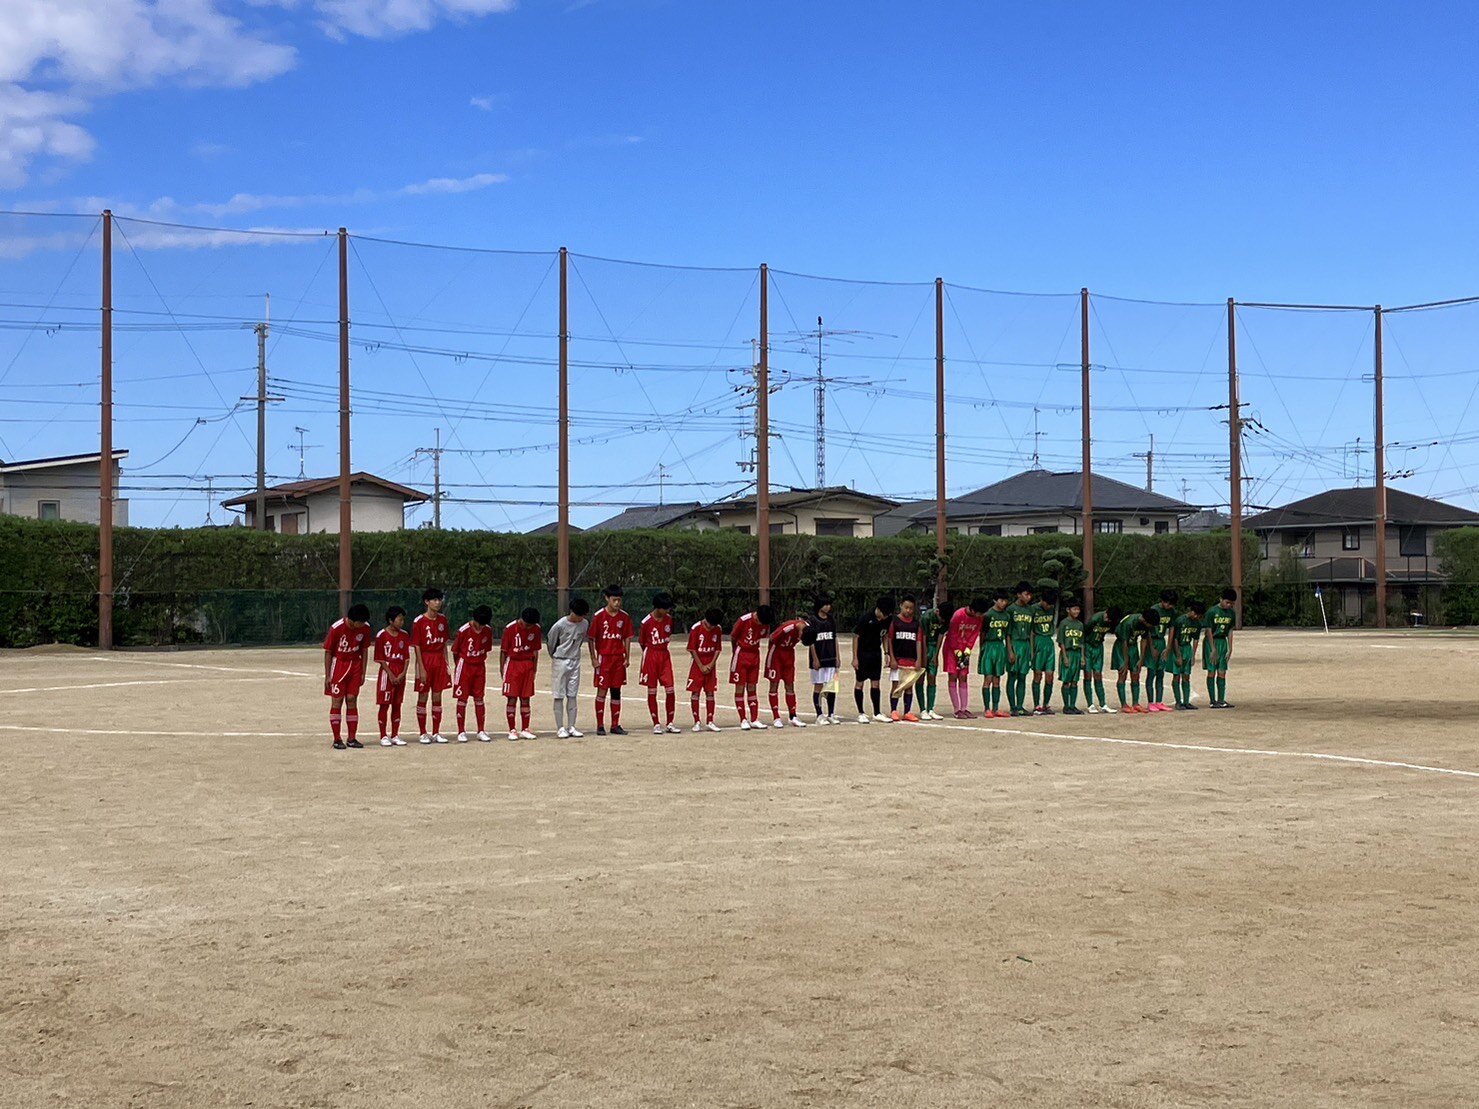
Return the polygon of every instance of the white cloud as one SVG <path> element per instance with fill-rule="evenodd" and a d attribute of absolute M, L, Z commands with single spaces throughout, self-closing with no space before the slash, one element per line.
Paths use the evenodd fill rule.
<path fill-rule="evenodd" d="M 352 35 L 387 38 L 428 29 L 443 19 L 468 19 L 513 9 L 516 0 L 0 0 L 0 189 L 24 185 L 37 165 L 53 167 L 84 161 L 92 154 L 93 140 L 77 122 L 97 100 L 121 92 L 164 84 L 192 87 L 241 87 L 272 79 L 292 68 L 299 58 L 294 46 L 279 39 L 302 33 L 306 21 L 339 41 Z M 266 7 L 285 12 L 270 31 L 261 26 Z M 250 22 L 239 17 L 256 11 Z"/>
<path fill-rule="evenodd" d="M 423 182 L 406 186 L 399 190 L 399 196 L 413 196 L 439 194 L 458 194 L 476 191 L 498 184 L 506 183 L 508 179 L 507 175 L 494 173 L 482 173 L 462 178 L 433 178 Z"/>
<path fill-rule="evenodd" d="M 502 93 L 472 96 L 469 102 L 470 106 L 486 112 L 491 112 L 508 104 L 509 100 L 508 94 Z"/>

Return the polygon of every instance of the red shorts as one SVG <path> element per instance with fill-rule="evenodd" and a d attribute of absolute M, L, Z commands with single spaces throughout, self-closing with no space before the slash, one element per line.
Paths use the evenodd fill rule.
<path fill-rule="evenodd" d="M 688 691 L 694 693 L 703 692 L 712 693 L 717 690 L 717 666 L 706 673 L 702 672 L 696 664 L 691 664 L 686 687 Z"/>
<path fill-rule="evenodd" d="M 793 652 L 782 653 L 778 651 L 771 656 L 765 674 L 767 680 L 773 683 L 794 684 L 795 676 L 795 656 Z"/>
<path fill-rule="evenodd" d="M 364 666 L 358 657 L 350 659 L 334 659 L 326 692 L 329 697 L 351 697 L 356 696 L 364 681 Z"/>
<path fill-rule="evenodd" d="M 453 676 L 452 691 L 454 699 L 461 701 L 468 699 L 480 700 L 484 696 L 486 680 L 486 663 L 481 660 L 473 662 L 464 659 L 457 662 Z"/>
<path fill-rule="evenodd" d="M 627 683 L 627 660 L 624 654 L 617 655 L 598 656 L 595 671 L 594 683 L 596 689 L 619 689 Z"/>
<path fill-rule="evenodd" d="M 417 693 L 432 691 L 439 692 L 446 690 L 451 687 L 451 678 L 447 668 L 444 655 L 440 653 L 422 656 L 422 677 L 415 682 L 415 689 Z"/>
<path fill-rule="evenodd" d="M 379 670 L 376 689 L 376 704 L 399 706 L 403 701 L 407 684 L 403 681 L 396 683 L 391 681 L 392 673 L 388 667 L 382 666 Z M 395 672 L 395 676 L 404 677 L 404 669 Z"/>
<path fill-rule="evenodd" d="M 508 699 L 531 699 L 534 695 L 535 676 L 537 664 L 536 660 L 523 660 L 511 659 L 506 662 L 503 673 L 502 694 Z"/>
<path fill-rule="evenodd" d="M 674 684 L 674 675 L 671 655 L 667 650 L 648 652 L 643 659 L 639 674 L 639 684 L 650 689 L 658 687 L 672 688 Z"/>
<path fill-rule="evenodd" d="M 754 652 L 742 652 L 735 655 L 730 675 L 730 683 L 734 685 L 751 686 L 757 684 L 759 678 L 761 662 L 758 651 Z"/>

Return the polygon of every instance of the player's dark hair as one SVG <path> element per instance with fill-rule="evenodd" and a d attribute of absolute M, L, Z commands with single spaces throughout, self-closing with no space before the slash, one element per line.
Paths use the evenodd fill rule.
<path fill-rule="evenodd" d="M 387 625 L 392 624 L 398 616 L 402 617 L 406 615 L 406 610 L 400 606 L 393 605 L 386 610 L 385 617 L 385 621 Z"/>
<path fill-rule="evenodd" d="M 1197 599 L 1189 599 L 1186 603 L 1187 608 L 1196 615 L 1201 616 L 1205 615 L 1206 609 L 1205 603 Z"/>
<path fill-rule="evenodd" d="M 775 613 L 774 608 L 770 605 L 766 604 L 758 607 L 756 611 L 756 615 L 760 622 L 768 626 L 773 624 L 775 619 Z"/>
<path fill-rule="evenodd" d="M 1107 618 L 1112 628 L 1117 628 L 1124 618 L 1125 614 L 1123 609 L 1118 606 L 1111 606 L 1107 611 Z"/>
<path fill-rule="evenodd" d="M 901 604 L 906 602 L 911 603 L 918 603 L 915 595 L 911 593 L 905 593 L 900 599 Z"/>
<path fill-rule="evenodd" d="M 673 597 L 668 592 L 661 592 L 653 595 L 652 602 L 654 609 L 665 610 L 672 610 L 674 603 Z"/>
<path fill-rule="evenodd" d="M 569 609 L 570 613 L 583 617 L 589 613 L 590 607 L 589 602 L 580 597 L 576 597 L 570 602 Z"/>
<path fill-rule="evenodd" d="M 1017 583 L 1013 591 L 1017 595 L 1025 592 L 1030 594 L 1034 592 L 1032 585 L 1028 581 L 1022 580 Z"/>
<path fill-rule="evenodd" d="M 606 587 L 603 591 L 603 596 L 608 598 L 615 597 L 623 597 L 623 591 L 621 586 L 613 584 Z"/>
<path fill-rule="evenodd" d="M 704 619 L 711 624 L 715 625 L 722 626 L 724 622 L 724 618 L 722 610 L 716 607 L 711 607 L 706 610 L 704 614 Z"/>
<path fill-rule="evenodd" d="M 348 619 L 352 621 L 364 623 L 368 622 L 370 615 L 369 607 L 363 603 L 357 603 L 349 607 L 346 614 Z"/>
<path fill-rule="evenodd" d="M 1065 595 L 1062 599 L 1062 605 L 1065 610 L 1075 607 L 1082 609 L 1082 603 L 1080 599 L 1071 595 Z"/>
<path fill-rule="evenodd" d="M 1051 588 L 1045 588 L 1039 594 L 1039 600 L 1044 603 L 1048 604 L 1052 604 L 1056 602 L 1058 596 L 1057 591 Z"/>
<path fill-rule="evenodd" d="M 1173 604 L 1178 601 L 1179 597 L 1177 590 L 1170 588 L 1165 588 L 1160 593 L 1160 601 Z"/>
<path fill-rule="evenodd" d="M 444 599 L 444 594 L 442 590 L 434 587 L 429 587 L 423 591 L 422 598 L 423 603 L 434 600 Z"/>
<path fill-rule="evenodd" d="M 969 602 L 967 607 L 972 611 L 984 614 L 990 608 L 990 603 L 985 597 L 976 596 Z"/>
<path fill-rule="evenodd" d="M 812 608 L 813 613 L 819 615 L 822 608 L 832 604 L 833 602 L 832 598 L 829 594 L 821 593 L 816 596 Z"/>
<path fill-rule="evenodd" d="M 887 615 L 892 614 L 895 609 L 895 599 L 891 596 L 880 596 L 875 603 L 875 608 Z"/>
<path fill-rule="evenodd" d="M 475 608 L 472 614 L 472 619 L 482 625 L 487 625 L 491 624 L 492 618 L 492 611 L 489 605 L 480 605 Z"/>
<path fill-rule="evenodd" d="M 1237 590 L 1231 587 L 1227 587 L 1222 591 L 1221 596 L 1223 600 L 1236 602 L 1238 595 Z"/>
<path fill-rule="evenodd" d="M 540 621 L 540 614 L 538 609 L 532 606 L 528 606 L 522 610 L 520 616 L 523 621 L 530 624 L 538 624 Z"/>
<path fill-rule="evenodd" d="M 1154 608 L 1147 608 L 1141 615 L 1147 625 L 1153 627 L 1159 624 L 1160 617 Z"/>
<path fill-rule="evenodd" d="M 993 589 L 992 596 L 993 601 L 997 600 L 1010 599 L 1012 595 L 1004 588 Z"/>

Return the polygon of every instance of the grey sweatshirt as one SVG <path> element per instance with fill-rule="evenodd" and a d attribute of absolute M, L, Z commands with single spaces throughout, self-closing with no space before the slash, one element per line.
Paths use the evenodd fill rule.
<path fill-rule="evenodd" d="M 563 617 L 550 626 L 546 639 L 546 647 L 550 656 L 555 660 L 579 661 L 586 643 L 590 624 L 589 619 L 573 622 L 567 617 Z"/>

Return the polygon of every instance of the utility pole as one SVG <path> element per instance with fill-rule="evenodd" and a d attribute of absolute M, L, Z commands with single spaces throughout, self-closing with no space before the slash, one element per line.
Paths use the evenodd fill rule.
<path fill-rule="evenodd" d="M 1242 521 L 1243 513 L 1243 484 L 1241 446 L 1242 419 L 1237 362 L 1236 329 L 1236 301 L 1230 297 L 1227 302 L 1227 335 L 1229 394 L 1229 469 L 1231 565 L 1232 586 L 1238 592 L 1235 607 L 1238 627 L 1242 624 L 1244 601 Z"/>
<path fill-rule="evenodd" d="M 826 384 L 823 367 L 823 343 L 824 333 L 822 316 L 817 316 L 817 368 L 814 391 L 815 395 L 815 477 L 817 489 L 826 488 L 825 433 L 825 388 Z"/>
<path fill-rule="evenodd" d="M 266 294 L 264 320 L 253 327 L 257 340 L 257 390 L 255 396 L 238 398 L 243 402 L 250 401 L 257 405 L 256 484 L 254 507 L 254 529 L 266 531 L 266 410 L 269 403 L 280 402 L 284 398 L 268 395 L 267 389 L 266 345 L 270 327 L 270 294 Z M 303 478 L 300 452 L 300 479 Z"/>
<path fill-rule="evenodd" d="M 944 307 L 945 293 L 943 279 L 937 278 L 935 282 L 935 346 L 936 484 L 935 511 L 936 549 L 939 567 L 935 588 L 934 605 L 938 606 L 944 599 L 947 581 L 946 556 L 947 549 L 946 534 L 946 403 L 945 396 L 946 374 L 944 331 Z"/>
<path fill-rule="evenodd" d="M 350 307 L 348 277 L 349 242 L 347 229 L 341 226 L 338 230 L 339 307 L 339 467 L 338 490 L 339 507 L 338 568 L 340 610 L 342 617 L 349 609 L 353 581 L 352 542 L 351 449 Z"/>
<path fill-rule="evenodd" d="M 102 213 L 101 279 L 100 452 L 98 645 L 101 650 L 111 650 L 113 646 L 113 507 L 115 485 L 113 467 L 113 359 L 112 236 L 113 216 L 110 209 Z"/>
<path fill-rule="evenodd" d="M 1094 614 L 1095 576 L 1091 423 L 1090 304 L 1088 288 L 1082 288 L 1080 296 L 1081 352 L 1081 442 L 1082 558 L 1085 576 L 1083 614 L 1086 621 Z"/>
<path fill-rule="evenodd" d="M 1379 304 L 1374 310 L 1374 367 L 1375 437 L 1374 448 L 1376 565 L 1375 570 L 1376 612 L 1378 628 L 1387 628 L 1387 555 L 1386 546 L 1387 502 L 1384 430 L 1383 309 Z"/>
<path fill-rule="evenodd" d="M 768 265 L 761 264 L 759 278 L 759 355 L 756 384 L 757 450 L 757 490 L 758 588 L 760 603 L 768 605 L 770 598 L 770 572 L 769 405 L 769 380 Z"/>
<path fill-rule="evenodd" d="M 214 493 L 213 488 L 213 475 L 207 475 L 205 479 L 206 487 L 205 491 L 207 504 L 207 509 L 205 521 L 205 526 L 213 526 L 213 517 L 212 519 Z"/>
<path fill-rule="evenodd" d="M 663 463 L 659 462 L 657 467 L 658 476 L 659 507 L 663 506 L 666 503 L 664 497 L 665 493 L 664 484 L 668 469 Z"/>
<path fill-rule="evenodd" d="M 444 451 L 440 444 L 440 430 L 438 426 L 435 430 L 435 446 L 431 448 L 416 448 L 412 456 L 428 456 L 432 458 L 434 491 L 433 498 L 433 527 L 436 531 L 442 528 L 441 512 L 442 492 L 440 473 L 440 467 L 441 457 Z"/>
<path fill-rule="evenodd" d="M 559 253 L 558 343 L 558 495 L 556 578 L 560 613 L 567 613 L 570 598 L 569 441 L 569 398 L 568 249 L 561 246 Z"/>
<path fill-rule="evenodd" d="M 1039 430 L 1039 409 L 1034 405 L 1033 412 L 1033 451 L 1031 459 L 1031 468 L 1034 470 L 1040 469 L 1039 438 L 1042 433 Z"/>
<path fill-rule="evenodd" d="M 1135 452 L 1133 457 L 1146 459 L 1146 481 L 1145 488 L 1147 492 L 1153 492 L 1154 435 L 1150 434 L 1148 452 Z"/>

